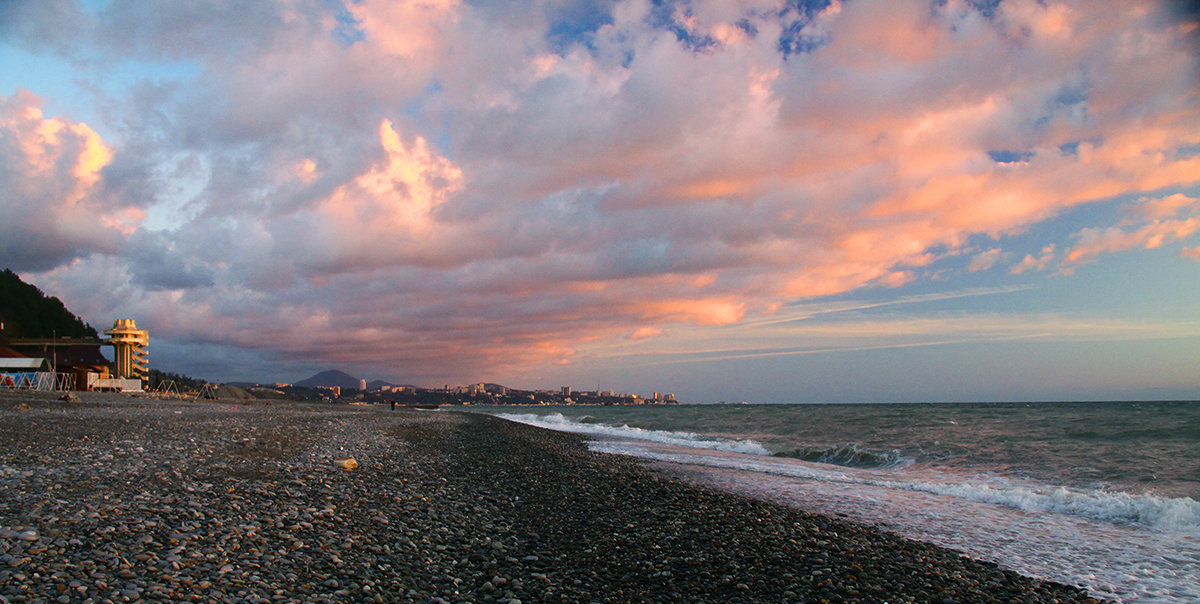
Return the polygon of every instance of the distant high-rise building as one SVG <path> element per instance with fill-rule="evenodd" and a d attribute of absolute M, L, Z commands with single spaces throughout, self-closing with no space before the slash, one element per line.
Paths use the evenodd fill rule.
<path fill-rule="evenodd" d="M 367 388 L 367 383 L 365 379 L 360 379 L 359 382 L 359 390 L 364 392 Z"/>
<path fill-rule="evenodd" d="M 570 386 L 563 386 L 560 391 L 561 395 L 566 396 L 571 396 L 572 392 L 572 390 Z"/>

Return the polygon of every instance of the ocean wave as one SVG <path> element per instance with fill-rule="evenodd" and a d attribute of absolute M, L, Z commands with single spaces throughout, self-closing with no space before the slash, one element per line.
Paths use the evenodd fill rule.
<path fill-rule="evenodd" d="M 673 445 L 766 456 L 771 454 L 763 445 L 753 440 L 724 439 L 689 432 L 654 430 L 624 425 L 619 426 L 595 422 L 594 417 L 589 421 L 590 416 L 585 416 L 582 421 L 576 421 L 557 413 L 545 415 L 496 413 L 496 417 L 558 431 L 638 439 Z"/>
<path fill-rule="evenodd" d="M 829 447 L 807 447 L 774 453 L 774 457 L 785 457 L 799 459 L 804 461 L 862 468 L 886 468 L 909 463 L 913 461 L 902 456 L 899 450 L 881 451 L 872 451 L 865 448 L 856 443 L 850 443 L 842 445 Z"/>
<path fill-rule="evenodd" d="M 1077 490 L 1061 486 L 998 486 L 968 482 L 956 484 L 922 482 L 912 483 L 900 483 L 882 482 L 880 486 L 916 490 L 1016 508 L 1028 512 L 1048 512 L 1073 515 L 1109 521 L 1134 523 L 1169 532 L 1200 533 L 1200 503 L 1188 497 L 1174 498 L 1116 492 Z"/>
<path fill-rule="evenodd" d="M 558 431 L 636 439 L 655 443 L 747 455 L 693 454 L 662 451 L 634 444 L 593 442 L 588 445 L 594 450 L 673 462 L 732 469 L 844 484 L 859 484 L 908 491 L 922 492 L 1019 509 L 1023 511 L 1064 514 L 1106 521 L 1132 523 L 1165 531 L 1200 535 L 1200 503 L 1189 497 L 1176 498 L 1083 489 L 1008 480 L 994 476 L 978 480 L 965 476 L 951 476 L 928 469 L 907 469 L 913 461 L 900 455 L 899 451 L 870 451 L 854 443 L 827 448 L 804 448 L 773 454 L 758 441 L 725 439 L 688 432 L 655 430 L 630 426 L 599 423 L 589 415 L 575 421 L 557 412 L 547 415 L 497 413 L 497 417 Z"/>
<path fill-rule="evenodd" d="M 666 431 L 643 428 L 635 422 L 620 425 L 606 424 L 590 415 L 571 418 L 559 413 L 543 415 L 531 413 L 523 414 L 495 413 L 496 417 L 554 430 L 586 434 L 604 435 L 637 439 L 698 448 L 770 456 L 793 458 L 811 462 L 858 468 L 885 468 L 909 464 L 912 460 L 902 456 L 899 450 L 881 451 L 871 451 L 856 443 L 827 447 L 806 447 L 773 453 L 760 443 L 749 439 L 742 440 L 728 439 L 682 431 Z"/>
<path fill-rule="evenodd" d="M 588 446 L 595 451 L 628 455 L 661 461 L 753 472 L 840 484 L 858 484 L 900 491 L 921 492 L 1012 508 L 1032 513 L 1055 513 L 1111 522 L 1131 523 L 1167 532 L 1200 535 L 1200 503 L 1188 497 L 1174 498 L 1116 492 L 1075 489 L 1062 486 L 1014 483 L 995 477 L 977 481 L 966 477 L 951 478 L 926 469 L 913 472 L 844 467 L 840 470 L 826 469 L 814 464 L 775 457 L 727 456 L 699 453 L 694 454 L 657 450 L 647 447 L 617 443 L 593 442 Z"/>

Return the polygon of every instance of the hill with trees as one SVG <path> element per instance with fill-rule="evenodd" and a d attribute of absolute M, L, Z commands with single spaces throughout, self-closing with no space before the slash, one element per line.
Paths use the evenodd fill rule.
<path fill-rule="evenodd" d="M 148 380 L 150 389 L 158 389 L 165 386 L 167 382 L 173 382 L 176 389 L 182 392 L 193 392 L 200 391 L 208 382 L 205 380 L 193 378 L 185 375 L 162 371 L 151 368 L 148 373 Z"/>
<path fill-rule="evenodd" d="M 27 338 L 101 338 L 97 330 L 67 309 L 59 298 L 47 295 L 34 285 L 26 283 L 10 269 L 4 269 L 0 274 L 0 320 L 3 324 L 3 329 L 0 333 L 0 344 L 5 344 L 11 340 Z M 177 389 L 195 391 L 203 387 L 206 381 L 178 374 L 149 369 L 149 388 L 157 388 L 162 382 L 173 381 Z"/>
<path fill-rule="evenodd" d="M 2 337 L 11 338 L 48 338 L 55 337 L 86 338 L 99 338 L 97 330 L 69 311 L 57 297 L 47 296 L 36 286 L 23 282 L 20 277 L 7 268 L 0 272 L 0 320 L 4 325 Z"/>

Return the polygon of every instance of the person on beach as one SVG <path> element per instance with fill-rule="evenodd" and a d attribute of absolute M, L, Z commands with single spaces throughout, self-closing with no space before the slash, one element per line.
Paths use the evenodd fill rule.
<path fill-rule="evenodd" d="M 393 411 L 394 411 L 396 407 L 396 403 L 395 400 L 391 400 L 390 403 L 392 412 Z"/>

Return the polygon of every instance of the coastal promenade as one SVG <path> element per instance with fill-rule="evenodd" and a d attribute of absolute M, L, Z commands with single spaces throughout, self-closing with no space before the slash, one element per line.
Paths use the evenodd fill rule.
<path fill-rule="evenodd" d="M 580 438 L 474 414 L 289 403 L 178 402 L 85 393 L 77 403 L 26 393 L 1 393 L 0 398 L 0 602 L 62 601 L 415 602 L 1086 602 L 1092 599 L 1073 587 L 1026 578 L 930 545 L 912 542 L 876 530 L 674 481 L 628 458 L 589 452 Z M 346 470 L 333 462 L 353 456 L 358 468 Z"/>

